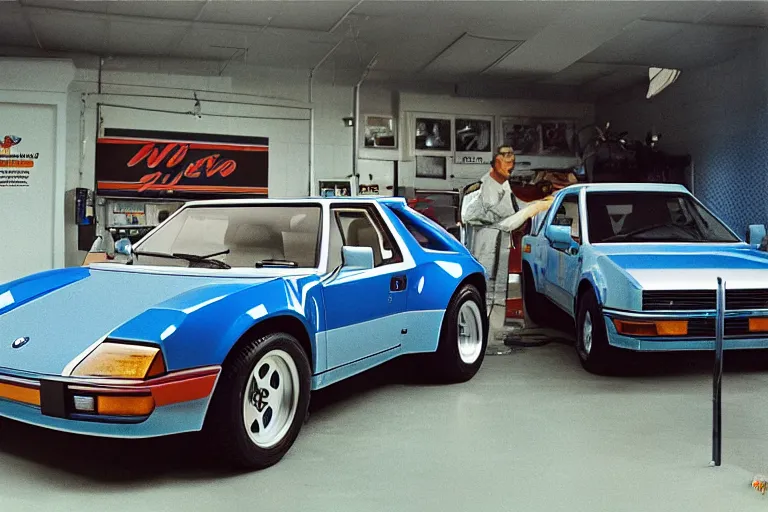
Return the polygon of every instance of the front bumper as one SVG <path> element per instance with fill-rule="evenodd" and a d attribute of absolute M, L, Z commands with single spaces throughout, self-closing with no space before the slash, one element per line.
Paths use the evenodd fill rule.
<path fill-rule="evenodd" d="M 88 379 L 42 375 L 30 375 L 8 369 L 0 369 L 0 416 L 45 428 L 73 433 L 105 437 L 134 438 L 155 437 L 200 430 L 220 372 L 220 367 L 214 366 L 182 371 L 145 381 L 137 381 L 101 378 Z M 93 412 L 85 412 L 75 407 L 75 396 L 93 399 L 98 404 L 102 398 L 111 403 L 121 400 L 135 401 L 142 404 L 145 410 L 135 414 L 99 414 L 98 407 Z"/>
<path fill-rule="evenodd" d="M 612 319 L 634 321 L 673 320 L 688 320 L 692 322 L 706 321 L 713 326 L 716 316 L 715 312 L 704 311 L 652 313 L 640 313 L 603 309 L 603 315 L 609 344 L 615 347 L 629 350 L 647 352 L 682 351 L 711 351 L 715 349 L 715 336 L 713 327 L 711 335 L 670 336 L 666 337 L 656 336 L 652 337 L 630 336 L 618 333 Z M 751 317 L 768 317 L 768 309 L 758 311 L 726 311 L 725 315 L 726 327 L 726 333 L 723 339 L 723 349 L 729 350 L 768 349 L 768 333 L 747 333 L 729 334 L 730 324 L 746 321 Z"/>

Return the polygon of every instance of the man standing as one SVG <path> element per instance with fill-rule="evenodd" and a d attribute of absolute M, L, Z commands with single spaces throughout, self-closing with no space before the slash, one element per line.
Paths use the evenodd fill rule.
<path fill-rule="evenodd" d="M 471 240 L 468 244 L 472 254 L 483 266 L 486 272 L 486 304 L 490 322 L 489 342 L 494 340 L 500 332 L 503 332 L 506 315 L 506 300 L 509 274 L 510 234 L 521 227 L 528 219 L 549 208 L 552 198 L 521 205 L 519 200 L 514 196 L 508 181 L 515 165 L 515 157 L 513 148 L 509 146 L 500 146 L 497 150 L 490 171 L 481 178 L 479 188 L 467 194 L 462 205 L 462 222 L 472 228 Z"/>

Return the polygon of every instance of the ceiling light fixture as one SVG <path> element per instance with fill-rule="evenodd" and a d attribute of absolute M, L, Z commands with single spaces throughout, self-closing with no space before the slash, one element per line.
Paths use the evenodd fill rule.
<path fill-rule="evenodd" d="M 680 70 L 651 67 L 649 70 L 649 86 L 646 98 L 649 99 L 657 95 L 677 80 L 680 74 Z"/>

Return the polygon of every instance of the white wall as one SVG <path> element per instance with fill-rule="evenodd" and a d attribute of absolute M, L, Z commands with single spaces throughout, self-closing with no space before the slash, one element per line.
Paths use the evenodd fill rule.
<path fill-rule="evenodd" d="M 652 128 L 662 132 L 662 149 L 679 154 L 691 153 L 694 165 L 694 193 L 740 235 L 744 236 L 750 223 L 768 223 L 768 122 L 768 39 L 764 38 L 726 62 L 712 66 L 682 73 L 678 80 L 658 96 L 649 100 L 644 99 L 648 86 L 639 87 L 598 103 L 597 114 L 601 122 L 611 120 L 616 130 L 629 130 L 631 137 L 644 139 L 646 132 Z"/>
<path fill-rule="evenodd" d="M 70 201 L 64 206 L 65 189 L 69 198 L 76 187 L 95 188 L 95 146 L 98 125 L 97 105 L 101 104 L 101 126 L 173 130 L 258 136 L 265 135 L 270 138 L 270 195 L 274 197 L 306 195 L 311 181 L 314 188 L 321 179 L 346 179 L 351 175 L 353 128 L 344 127 L 342 118 L 353 115 L 353 86 L 360 77 L 331 70 L 320 70 L 313 79 L 311 96 L 307 71 L 254 68 L 233 63 L 223 74 L 218 63 L 188 62 L 122 58 L 106 59 L 100 73 L 97 59 L 85 56 L 73 56 L 76 67 L 70 71 L 74 78 L 66 96 L 61 93 L 62 114 L 56 121 L 66 121 L 66 129 L 61 128 L 61 140 L 66 140 L 66 158 L 62 155 L 58 167 L 62 190 L 53 194 L 60 206 L 55 207 L 62 239 L 51 251 L 54 256 L 50 266 L 79 265 L 86 254 L 77 250 L 78 229 L 74 220 L 74 204 Z M 497 121 L 503 116 L 522 116 L 591 119 L 592 105 L 569 102 L 548 102 L 529 100 L 480 100 L 452 97 L 445 87 L 433 89 L 442 93 L 423 94 L 380 84 L 364 83 L 361 92 L 361 114 L 392 114 L 401 121 L 416 112 L 443 115 L 487 115 Z M 452 165 L 448 172 L 458 177 L 450 180 L 416 180 L 414 160 L 407 141 L 411 136 L 410 128 L 399 122 L 399 148 L 391 152 L 366 149 L 360 136 L 360 183 L 379 183 L 382 194 L 393 193 L 385 188 L 393 183 L 395 162 L 399 163 L 400 187 L 456 188 L 462 179 L 477 179 L 487 171 L 487 165 Z M 2 80 L 15 80 L 16 87 L 25 88 L 32 82 L 62 86 L 57 76 L 28 69 L 26 73 L 4 73 Z M 199 119 L 184 113 L 193 109 L 193 91 L 201 101 L 203 117 Z M 310 115 L 314 125 L 314 133 L 310 132 Z M 310 179 L 310 161 L 315 175 Z"/>
<path fill-rule="evenodd" d="M 64 224 L 64 199 L 66 148 L 66 114 L 67 88 L 74 74 L 74 67 L 70 61 L 47 60 L 0 59 L 0 131 L 0 142 L 8 135 L 22 139 L 10 151 L 10 155 L 35 155 L 23 160 L 32 164 L 9 163 L 10 159 L 0 159 L 4 164 L 0 169 L 5 174 L 23 172 L 22 181 L 26 186 L 10 186 L 6 178 L 0 188 L 0 284 L 30 273 L 63 266 L 65 241 Z"/>
<path fill-rule="evenodd" d="M 306 196 L 310 191 L 310 157 L 316 172 L 315 183 L 320 179 L 347 176 L 351 171 L 351 130 L 343 126 L 342 120 L 351 110 L 352 88 L 335 86 L 324 76 L 315 77 L 312 90 L 313 103 L 309 103 L 308 73 L 285 70 L 243 70 L 232 76 L 202 76 L 158 71 L 152 67 L 130 64 L 131 71 L 104 70 L 101 74 L 101 93 L 99 93 L 99 72 L 91 66 L 79 68 L 68 98 L 69 120 L 68 128 L 67 191 L 78 187 L 95 188 L 95 146 L 97 127 L 151 129 L 234 135 L 268 136 L 270 146 L 269 194 L 272 198 Z M 79 265 L 85 254 L 77 249 L 78 228 L 70 216 L 67 223 L 66 264 Z M 187 113 L 194 108 L 193 92 L 201 100 L 201 119 Z M 314 152 L 310 147 L 310 116 L 314 116 Z M 97 123 L 97 105 L 101 105 L 101 120 Z"/>

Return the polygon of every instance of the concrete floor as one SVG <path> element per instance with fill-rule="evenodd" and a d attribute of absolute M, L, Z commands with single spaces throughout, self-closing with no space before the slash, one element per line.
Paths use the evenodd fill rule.
<path fill-rule="evenodd" d="M 572 347 L 555 342 L 543 347 L 515 349 L 510 355 L 489 356 L 475 380 L 460 386 L 428 386 L 403 375 L 402 364 L 393 363 L 315 396 L 311 418 L 290 453 L 275 467 L 259 473 L 233 475 L 209 466 L 210 461 L 195 454 L 196 435 L 136 442 L 91 439 L 45 431 L 8 421 L 0 429 L 0 511 L 166 511 L 173 510 L 346 511 L 602 511 L 767 510 L 768 500 L 749 486 L 753 473 L 768 472 L 768 362 L 747 356 L 729 356 L 724 383 L 724 466 L 711 469 L 711 356 L 646 359 L 625 378 L 598 378 L 585 373 L 579 366 Z"/>

